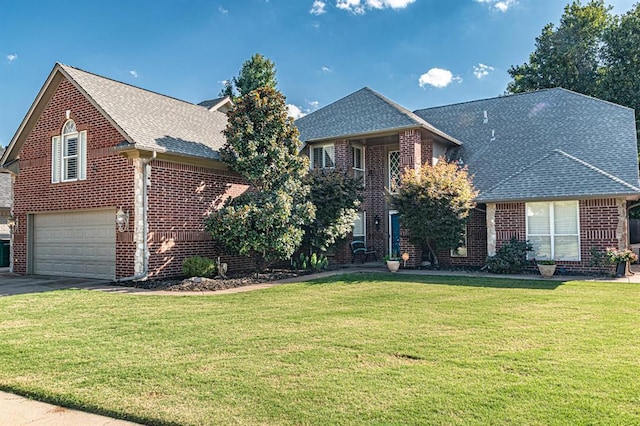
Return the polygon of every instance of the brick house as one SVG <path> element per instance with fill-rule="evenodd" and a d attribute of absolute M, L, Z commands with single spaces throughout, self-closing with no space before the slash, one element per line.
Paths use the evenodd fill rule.
<path fill-rule="evenodd" d="M 392 191 L 399 185 L 402 170 L 436 162 L 442 157 L 468 166 L 479 195 L 467 226 L 466 244 L 458 250 L 439 254 L 440 264 L 452 267 L 482 267 L 490 254 L 513 237 L 533 242 L 536 258 L 553 258 L 568 271 L 589 271 L 592 247 L 602 252 L 608 247 L 627 248 L 629 244 L 628 227 L 628 209 L 632 202 L 640 198 L 634 110 L 559 88 L 420 110 L 412 112 L 366 87 L 295 121 L 305 145 L 304 150 L 314 168 L 338 168 L 364 177 L 365 199 L 354 227 L 353 239 L 365 239 L 368 246 L 380 253 L 410 253 L 408 265 L 419 266 L 422 260 L 421 250 L 409 244 L 396 212 L 390 209 L 384 198 L 385 187 Z M 346 246 L 336 252 L 339 259 L 346 260 L 350 251 Z"/>
<path fill-rule="evenodd" d="M 10 234 L 9 227 L 7 222 L 11 212 L 12 199 L 11 192 L 11 177 L 6 174 L 0 174 L 0 245 L 4 241 L 8 241 L 10 238 Z M 0 149 L 0 156 L 4 153 L 4 149 Z M 0 265 L 2 265 L 2 259 L 0 259 Z"/>
<path fill-rule="evenodd" d="M 91 277 L 114 279 L 152 278 L 180 275 L 183 258 L 190 255 L 219 256 L 233 268 L 251 267 L 246 259 L 226 257 L 203 228 L 203 219 L 228 197 L 242 194 L 248 187 L 239 176 L 231 172 L 219 161 L 218 150 L 225 141 L 221 132 L 227 124 L 225 112 L 230 106 L 230 99 L 218 99 L 196 105 L 108 79 L 68 66 L 56 64 L 0 160 L 0 170 L 9 172 L 14 183 L 13 213 L 18 222 L 12 236 L 12 269 L 15 273 Z"/>

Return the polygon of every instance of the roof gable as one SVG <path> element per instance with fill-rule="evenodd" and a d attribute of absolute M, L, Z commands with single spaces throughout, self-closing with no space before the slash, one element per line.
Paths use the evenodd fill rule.
<path fill-rule="evenodd" d="M 220 158 L 218 151 L 225 141 L 222 131 L 226 126 L 226 115 L 216 110 L 212 111 L 197 105 L 156 93 L 60 64 L 56 64 L 39 93 L 1 159 L 0 164 L 5 164 L 15 159 L 29 132 L 62 79 L 67 79 L 104 115 L 121 134 L 128 145 L 137 149 L 216 159 Z"/>
<path fill-rule="evenodd" d="M 479 199 L 505 200 L 559 196 L 562 185 L 565 196 L 589 196 L 638 193 L 638 165 L 634 113 L 631 109 L 558 88 L 415 111 L 420 116 L 462 141 L 463 145 L 449 152 L 450 156 L 467 164 L 475 185 L 480 192 Z M 546 157 L 556 149 L 582 162 L 584 166 L 578 168 L 577 163 L 550 156 L 550 166 L 537 162 Z M 603 181 L 592 173 L 585 174 L 586 166 L 599 171 L 624 183 L 625 189 L 611 187 L 613 180 Z M 566 172 L 565 167 L 575 172 L 585 181 L 577 183 Z M 528 174 L 517 174 L 523 170 L 529 170 Z M 516 174 L 522 181 L 513 179 Z M 544 177 L 535 174 L 544 172 Z"/>
<path fill-rule="evenodd" d="M 425 128 L 453 142 L 458 143 L 455 139 L 436 128 L 415 114 L 367 87 L 365 87 L 337 101 L 299 119 L 295 123 L 300 132 L 300 138 L 303 142 L 360 136 L 409 128 Z"/>

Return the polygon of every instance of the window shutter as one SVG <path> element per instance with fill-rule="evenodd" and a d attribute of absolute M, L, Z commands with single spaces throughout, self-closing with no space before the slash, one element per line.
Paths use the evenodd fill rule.
<path fill-rule="evenodd" d="M 78 157 L 78 165 L 79 169 L 78 178 L 80 180 L 86 180 L 86 166 L 87 162 L 86 147 L 86 143 L 87 133 L 88 132 L 84 131 L 79 132 Z"/>
<path fill-rule="evenodd" d="M 312 149 L 312 168 L 314 169 L 318 169 L 323 168 L 323 148 L 321 147 L 317 147 Z"/>
<path fill-rule="evenodd" d="M 60 182 L 61 178 L 61 159 L 62 155 L 61 144 L 61 139 L 58 135 L 52 138 L 52 159 L 51 157 L 52 165 L 52 183 L 56 183 Z"/>

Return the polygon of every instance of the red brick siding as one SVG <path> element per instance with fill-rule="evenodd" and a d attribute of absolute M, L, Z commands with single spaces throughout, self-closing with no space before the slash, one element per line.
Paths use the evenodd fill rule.
<path fill-rule="evenodd" d="M 150 252 L 149 267 L 150 277 L 181 276 L 182 263 L 186 257 L 198 255 L 215 259 L 220 255 L 221 261 L 229 264 L 229 271 L 249 269 L 253 269 L 253 262 L 248 258 L 229 256 L 210 236 L 204 229 L 204 222 L 209 213 L 220 208 L 227 198 L 240 195 L 248 189 L 248 185 L 238 176 L 229 172 L 188 165 L 184 165 L 162 161 L 152 161 L 151 166 L 151 185 L 148 190 L 149 210 L 148 216 L 149 230 L 149 246 Z"/>
<path fill-rule="evenodd" d="M 602 252 L 608 247 L 617 247 L 618 243 L 616 233 L 618 222 L 618 208 L 615 199 L 597 199 L 593 200 L 579 200 L 580 232 L 580 242 L 581 260 L 573 262 L 562 261 L 557 263 L 567 270 L 575 272 L 598 272 L 597 268 L 590 266 L 591 257 L 591 246 Z M 495 221 L 497 242 L 496 249 L 509 241 L 513 235 L 520 240 L 526 240 L 526 220 L 525 203 L 505 203 L 496 205 Z"/>
<path fill-rule="evenodd" d="M 481 205 L 482 210 L 478 209 L 474 209 L 471 213 L 467 226 L 467 257 L 450 257 L 450 250 L 442 251 L 439 254 L 439 260 L 441 265 L 447 267 L 468 267 L 470 268 L 481 267 L 486 263 L 487 251 L 486 213 Z"/>
<path fill-rule="evenodd" d="M 116 242 L 117 276 L 129 275 L 133 273 L 132 251 L 133 243 L 121 240 L 115 230 L 115 210 L 121 205 L 124 209 L 133 210 L 133 168 L 131 162 L 114 152 L 112 148 L 124 139 L 120 134 L 91 104 L 70 82 L 63 80 L 46 106 L 20 151 L 20 171 L 15 181 L 14 193 L 15 199 L 14 209 L 18 219 L 18 227 L 14 241 L 14 264 L 16 273 L 26 274 L 27 242 L 27 215 L 42 212 L 104 208 L 110 207 L 114 209 L 114 239 L 118 238 Z M 79 131 L 87 130 L 87 179 L 83 181 L 51 184 L 51 137 L 59 134 L 66 119 L 65 113 L 68 109 L 72 112 L 70 118 L 74 120 Z"/>

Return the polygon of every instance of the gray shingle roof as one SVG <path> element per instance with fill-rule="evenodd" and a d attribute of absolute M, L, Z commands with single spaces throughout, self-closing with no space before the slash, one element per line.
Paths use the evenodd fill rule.
<path fill-rule="evenodd" d="M 549 89 L 536 92 L 495 98 L 415 111 L 416 114 L 461 141 L 464 145 L 449 152 L 452 157 L 462 159 L 474 176 L 474 184 L 480 191 L 478 201 L 522 200 L 574 196 L 586 197 L 640 195 L 635 125 L 633 110 L 563 89 Z"/>
<path fill-rule="evenodd" d="M 134 144 L 137 149 L 152 150 L 215 159 L 219 158 L 218 150 L 223 146 L 225 140 L 222 134 L 227 122 L 226 115 L 215 110 L 208 110 L 200 106 L 132 86 L 64 65 L 60 65 L 61 69 L 102 109 L 125 134 L 129 143 Z"/>
<path fill-rule="evenodd" d="M 457 144 L 455 139 L 436 128 L 420 117 L 369 88 L 366 87 L 295 121 L 300 133 L 300 140 L 305 142 L 332 139 L 330 138 L 359 136 L 405 128 L 418 127 L 425 128 Z"/>

